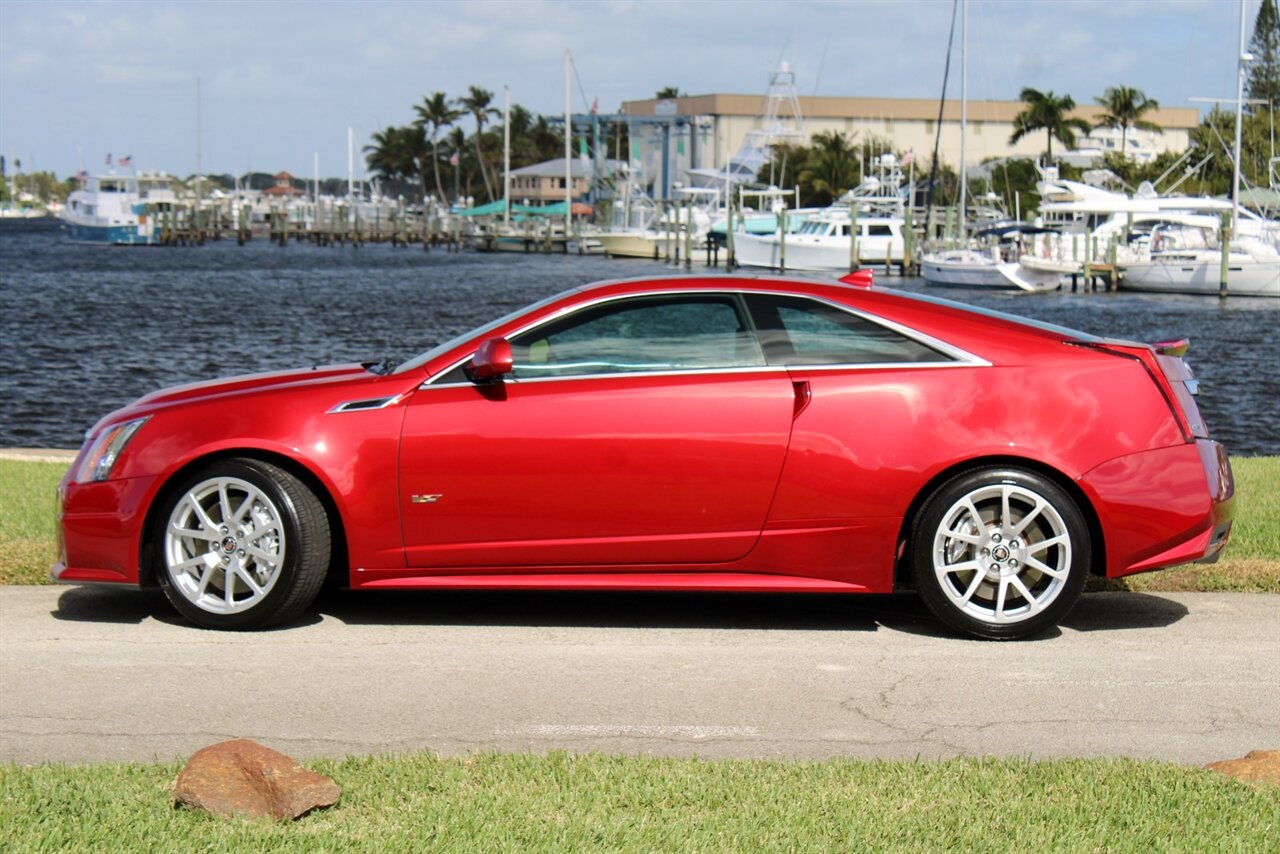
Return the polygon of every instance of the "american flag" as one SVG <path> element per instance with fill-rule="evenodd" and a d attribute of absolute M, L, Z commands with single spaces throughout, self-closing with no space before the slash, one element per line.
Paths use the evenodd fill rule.
<path fill-rule="evenodd" d="M 459 160 L 457 152 L 455 152 L 450 156 L 449 161 L 450 165 L 456 167 L 458 164 Z"/>
<path fill-rule="evenodd" d="M 132 158 L 130 154 L 129 156 L 125 156 L 118 159 L 117 163 L 120 167 L 124 167 L 131 166 Z"/>

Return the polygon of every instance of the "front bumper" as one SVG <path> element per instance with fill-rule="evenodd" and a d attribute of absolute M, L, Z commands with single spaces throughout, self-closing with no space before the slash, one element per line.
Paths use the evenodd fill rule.
<path fill-rule="evenodd" d="M 86 483 L 71 482 L 70 475 L 58 487 L 57 519 L 59 555 L 50 575 L 56 582 L 80 584 L 99 583 L 138 585 L 141 579 L 139 560 L 146 510 L 156 478 L 134 478 Z"/>

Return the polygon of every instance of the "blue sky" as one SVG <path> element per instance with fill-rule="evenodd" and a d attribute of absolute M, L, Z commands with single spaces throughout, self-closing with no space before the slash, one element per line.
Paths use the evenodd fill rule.
<path fill-rule="evenodd" d="M 689 93 L 762 93 L 778 60 L 791 62 L 801 95 L 937 98 L 940 90 L 952 0 L 851 0 L 844 2 L 605 0 L 313 2 L 272 0 L 203 2 L 61 2 L 57 0 L 0 0 L 0 153 L 65 177 L 79 167 L 100 170 L 105 154 L 133 155 L 135 167 L 190 174 L 196 167 L 196 78 L 202 80 L 202 163 L 206 172 L 289 171 L 310 177 L 316 152 L 324 175 L 345 175 L 347 127 L 353 125 L 360 143 L 379 127 L 410 122 L 413 105 L 435 89 L 457 97 L 472 83 L 494 91 L 497 107 L 508 84 L 514 101 L 542 114 L 563 112 L 563 50 L 572 50 L 576 68 L 574 111 L 598 99 L 602 113 L 672 84 Z M 1167 106 L 1192 106 L 1191 96 L 1234 97 L 1239 0 L 969 0 L 969 97 L 1014 100 L 1023 85 L 1070 95 L 1088 104 L 1108 86 L 1133 85 Z M 1247 36 L 1262 0 L 1247 0 Z M 951 92 L 958 97 L 958 59 Z"/>

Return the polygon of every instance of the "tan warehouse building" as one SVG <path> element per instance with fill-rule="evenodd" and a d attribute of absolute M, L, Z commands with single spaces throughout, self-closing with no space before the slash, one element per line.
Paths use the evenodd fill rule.
<path fill-rule="evenodd" d="M 768 101 L 761 95 L 710 94 L 661 100 L 653 99 L 623 102 L 622 113 L 633 116 L 697 116 L 698 137 L 690 139 L 688 127 L 671 128 L 670 174 L 678 181 L 686 168 L 723 168 L 751 131 L 761 129 Z M 819 132 L 841 131 L 860 141 L 873 137 L 887 139 L 897 152 L 913 151 L 919 164 L 931 157 L 938 125 L 939 105 L 937 99 L 908 99 L 810 96 L 798 98 L 806 139 Z M 966 156 L 970 168 L 989 158 L 1014 157 L 1033 158 L 1045 152 L 1047 136 L 1042 130 L 1027 135 L 1016 144 L 1010 145 L 1014 117 L 1026 106 L 1020 101 L 972 101 L 968 102 Z M 1163 128 L 1163 134 L 1129 129 L 1128 136 L 1146 149 L 1181 152 L 1189 146 L 1191 132 L 1200 124 L 1196 108 L 1163 108 L 1148 112 L 1143 117 Z M 939 158 L 953 168 L 959 164 L 961 103 L 957 100 L 944 103 Z M 661 132 L 652 130 L 640 135 L 640 156 L 648 169 L 661 151 Z M 1080 106 L 1070 114 L 1093 125 L 1102 117 L 1102 107 Z M 1055 155 L 1062 151 L 1061 143 L 1054 142 Z"/>

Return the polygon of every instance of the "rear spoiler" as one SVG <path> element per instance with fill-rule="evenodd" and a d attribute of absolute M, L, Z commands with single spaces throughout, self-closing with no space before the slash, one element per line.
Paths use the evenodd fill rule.
<path fill-rule="evenodd" d="M 1180 339 L 1154 342 L 1151 345 L 1156 352 L 1161 355 L 1181 357 L 1185 356 L 1190 346 L 1190 339 L 1185 337 Z"/>

